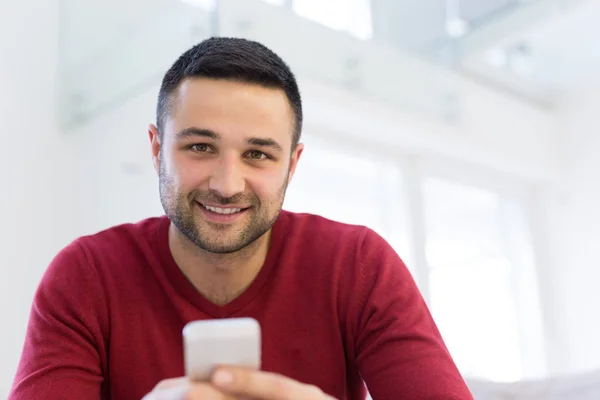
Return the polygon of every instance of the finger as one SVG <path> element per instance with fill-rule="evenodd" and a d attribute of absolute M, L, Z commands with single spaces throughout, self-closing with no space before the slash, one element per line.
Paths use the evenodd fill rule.
<path fill-rule="evenodd" d="M 158 387 L 146 396 L 143 400 L 239 400 L 238 398 L 224 392 L 207 383 L 193 383 L 186 379 L 178 385 L 178 382 L 169 382 L 167 381 L 161 382 L 161 387 Z"/>
<path fill-rule="evenodd" d="M 224 392 L 210 384 L 201 383 L 199 384 L 193 384 L 191 390 L 181 399 L 190 400 L 239 400 L 239 397 L 233 395 L 233 394 Z"/>
<path fill-rule="evenodd" d="M 331 398 L 323 393 L 318 387 L 304 384 L 278 374 L 242 368 L 232 368 L 217 369 L 213 375 L 213 384 L 218 387 L 235 394 L 252 398 L 257 398 L 265 400 L 322 400 Z"/>

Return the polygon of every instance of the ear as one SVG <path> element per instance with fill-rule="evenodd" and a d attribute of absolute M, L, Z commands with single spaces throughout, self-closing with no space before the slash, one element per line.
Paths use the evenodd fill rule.
<path fill-rule="evenodd" d="M 156 172 L 158 173 L 160 168 L 160 157 L 161 145 L 160 138 L 157 127 L 155 125 L 151 124 L 148 129 L 148 133 L 151 144 L 151 151 L 153 164 Z"/>
<path fill-rule="evenodd" d="M 298 143 L 293 151 L 291 156 L 289 172 L 288 177 L 288 184 L 289 184 L 294 174 L 299 160 L 302 153 L 304 149 L 304 144 L 302 143 Z"/>

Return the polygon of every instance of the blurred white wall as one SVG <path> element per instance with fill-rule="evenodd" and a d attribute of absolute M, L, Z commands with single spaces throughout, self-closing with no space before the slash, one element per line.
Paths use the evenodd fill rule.
<path fill-rule="evenodd" d="M 600 292 L 598 288 L 600 277 L 600 133 L 598 129 L 598 111 L 600 107 L 600 94 L 596 92 L 588 92 L 571 99 L 561 114 L 563 134 L 563 151 L 565 155 L 563 174 L 560 180 L 560 195 L 558 199 L 558 212 L 554 235 L 559 278 L 561 285 L 559 295 L 567 334 L 566 360 L 570 370 L 577 371 L 600 368 L 600 347 L 597 343 L 600 333 L 600 321 L 597 310 L 600 305 Z"/>
<path fill-rule="evenodd" d="M 78 232 L 92 233 L 118 223 L 134 221 L 163 213 L 159 198 L 157 177 L 150 158 L 150 144 L 147 132 L 149 124 L 155 121 L 154 115 L 158 88 L 153 88 L 133 97 L 117 107 L 68 132 L 74 146 L 76 155 L 77 175 L 76 185 L 79 191 L 81 210 L 77 223 Z"/>

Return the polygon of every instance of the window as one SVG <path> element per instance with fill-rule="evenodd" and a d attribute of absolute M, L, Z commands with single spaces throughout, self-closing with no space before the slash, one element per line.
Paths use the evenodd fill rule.
<path fill-rule="evenodd" d="M 525 299 L 519 296 L 517 269 L 522 269 L 527 260 L 519 255 L 512 237 L 520 236 L 521 253 L 530 243 L 524 235 L 525 229 L 520 218 L 522 210 L 517 202 L 513 202 L 496 192 L 472 186 L 463 185 L 439 178 L 427 177 L 422 184 L 424 203 L 426 241 L 425 248 L 427 262 L 430 307 L 442 334 L 457 364 L 465 375 L 499 381 L 515 381 L 524 377 L 523 340 L 526 334 L 521 324 L 519 311 Z M 530 343 L 538 348 L 541 336 L 541 324 L 535 324 L 541 314 L 534 311 L 528 327 L 540 328 L 539 333 Z M 526 290 L 533 292 L 532 287 L 528 286 Z"/>
<path fill-rule="evenodd" d="M 263 2 L 278 6 L 282 6 L 286 4 L 290 0 L 262 0 Z"/>
<path fill-rule="evenodd" d="M 199 8 L 208 11 L 214 11 L 215 9 L 216 4 L 217 0 L 180 0 L 183 2 Z"/>
<path fill-rule="evenodd" d="M 363 39 L 368 39 L 372 37 L 372 26 L 370 0 L 294 0 L 292 4 L 294 12 L 303 17 L 308 18 L 328 27 L 335 30 L 345 31 L 356 37 Z"/>

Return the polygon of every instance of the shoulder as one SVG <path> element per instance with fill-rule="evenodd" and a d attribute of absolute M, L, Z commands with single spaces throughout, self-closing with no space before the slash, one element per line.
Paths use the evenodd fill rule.
<path fill-rule="evenodd" d="M 114 226 L 94 233 L 81 236 L 73 240 L 55 255 L 43 276 L 43 283 L 61 286 L 75 284 L 78 279 L 94 279 L 96 274 L 98 265 L 103 264 L 103 260 L 110 259 L 124 259 L 128 254 L 132 254 L 142 247 L 150 247 L 161 226 L 168 225 L 167 217 L 153 217 L 134 223 L 127 223 Z"/>
<path fill-rule="evenodd" d="M 316 253 L 319 257 L 318 261 L 332 265 L 336 265 L 343 269 L 343 274 L 348 276 L 354 274 L 355 278 L 366 284 L 372 284 L 376 281 L 383 279 L 390 279 L 394 282 L 398 279 L 407 280 L 410 274 L 404 262 L 400 256 L 384 237 L 369 227 L 338 222 L 313 214 L 287 212 L 281 217 L 285 218 L 285 231 L 290 237 L 288 243 L 309 253 L 313 261 Z"/>
<path fill-rule="evenodd" d="M 340 243 L 346 243 L 355 246 L 359 245 L 369 236 L 374 232 L 366 226 L 350 224 L 332 220 L 320 215 L 308 213 L 299 213 L 287 211 L 282 211 L 281 217 L 284 234 L 289 237 L 309 244 L 320 245 L 336 245 Z"/>
<path fill-rule="evenodd" d="M 34 294 L 31 316 L 35 329 L 43 329 L 47 333 L 53 330 L 56 332 L 64 327 L 81 332 L 97 332 L 95 339 L 100 340 L 108 334 L 108 330 L 111 296 L 115 293 L 123 293 L 115 290 L 116 286 L 127 280 L 130 275 L 132 260 L 140 259 L 132 255 L 141 248 L 150 246 L 151 238 L 164 222 L 163 218 L 153 218 L 134 223 L 118 225 L 92 234 L 79 237 L 60 250 L 53 258 L 45 270 Z"/>
<path fill-rule="evenodd" d="M 136 244 L 152 242 L 159 233 L 160 229 L 168 226 L 169 222 L 166 216 L 161 216 L 144 219 L 140 221 L 132 223 L 125 223 L 113 226 L 103 230 L 77 238 L 71 245 L 77 245 L 87 250 L 106 251 L 114 252 L 122 248 L 130 248 Z"/>
<path fill-rule="evenodd" d="M 281 233 L 293 240 L 296 244 L 305 248 L 316 246 L 320 248 L 333 248 L 339 255 L 340 251 L 353 253 L 361 258 L 368 258 L 390 252 L 394 253 L 393 249 L 383 237 L 372 229 L 364 225 L 350 224 L 332 220 L 319 215 L 308 213 L 298 213 L 286 211 L 282 211 L 280 219 Z"/>
<path fill-rule="evenodd" d="M 315 268 L 336 269 L 338 274 L 346 279 L 364 280 L 366 278 L 374 279 L 388 269 L 393 268 L 404 267 L 400 258 L 394 250 L 382 236 L 367 226 L 350 224 L 331 220 L 322 216 L 306 213 L 294 213 L 286 211 L 282 213 L 279 223 L 279 235 L 283 236 L 284 245 L 293 255 L 288 258 L 296 260 L 302 260 L 304 265 L 311 265 Z"/>

